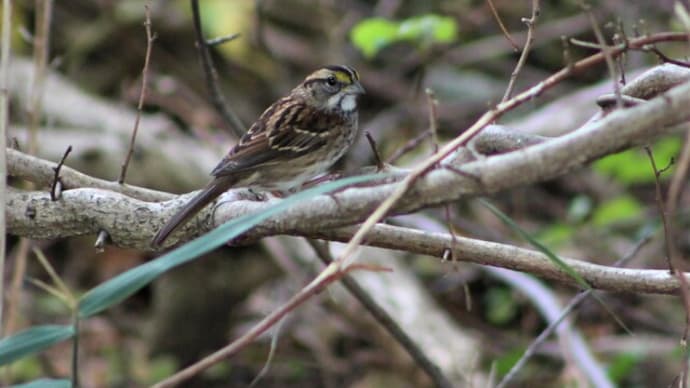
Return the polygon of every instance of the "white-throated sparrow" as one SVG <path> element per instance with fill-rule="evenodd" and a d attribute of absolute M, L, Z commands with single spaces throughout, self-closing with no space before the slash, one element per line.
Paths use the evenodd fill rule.
<path fill-rule="evenodd" d="M 278 100 L 265 110 L 248 131 L 211 172 L 213 178 L 209 184 L 165 224 L 154 237 L 152 244 L 158 246 L 178 227 L 182 225 L 222 193 L 233 187 L 247 187 L 263 190 L 287 190 L 298 187 L 307 180 L 325 172 L 344 155 L 355 139 L 358 127 L 357 96 L 364 93 L 357 71 L 348 66 L 333 65 L 323 67 L 312 73 L 286 96 Z"/>

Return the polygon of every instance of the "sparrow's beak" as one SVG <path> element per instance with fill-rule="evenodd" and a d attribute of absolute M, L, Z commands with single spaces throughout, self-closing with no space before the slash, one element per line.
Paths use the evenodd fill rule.
<path fill-rule="evenodd" d="M 355 82 L 346 87 L 346 89 L 347 93 L 352 94 L 365 94 L 366 92 L 365 90 L 359 81 L 355 81 Z"/>

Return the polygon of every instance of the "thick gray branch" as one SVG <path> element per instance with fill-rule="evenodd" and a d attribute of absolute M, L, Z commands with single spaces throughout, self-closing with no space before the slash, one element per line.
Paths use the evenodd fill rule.
<path fill-rule="evenodd" d="M 145 232 L 152 219 L 160 219 L 159 215 L 165 204 L 143 202 L 119 194 L 97 189 L 78 189 L 65 192 L 63 200 L 52 202 L 48 193 L 24 192 L 10 189 L 7 212 L 10 230 L 17 234 L 43 238 L 84 234 L 84 230 L 95 231 L 103 229 L 108 231 L 116 245 L 137 247 L 146 250 L 152 234 Z M 566 275 L 541 253 L 508 245 L 458 237 L 454 241 L 449 234 L 434 233 L 380 224 L 367 236 L 365 244 L 380 247 L 440 257 L 446 249 L 452 249 L 455 257 L 460 260 L 534 273 L 542 277 L 576 285 L 572 278 Z M 606 290 L 648 293 L 672 293 L 677 291 L 678 281 L 665 270 L 639 270 L 602 266 L 579 260 L 564 258 L 567 263 L 584 277 L 593 287 Z M 271 230 L 269 225 L 263 225 L 262 234 L 291 234 L 346 242 L 356 231 L 356 226 L 317 230 L 313 228 L 298 228 L 291 231 Z M 29 222 L 15 223 L 16 219 L 41 220 L 42 228 L 32 229 Z M 250 232 L 250 236 L 256 238 L 256 232 Z M 236 202 L 250 204 L 249 200 Z M 247 205 L 244 211 L 253 211 Z M 288 217 L 283 215 L 276 218 Z"/>
<path fill-rule="evenodd" d="M 159 201 L 171 199 L 175 197 L 173 194 L 139 187 L 126 184 L 120 184 L 114 181 L 108 181 L 95 178 L 63 165 L 60 171 L 60 179 L 63 185 L 63 189 L 71 189 L 83 187 L 99 188 L 124 194 L 130 197 L 142 200 L 151 201 Z M 8 169 L 12 176 L 28 179 L 41 187 L 50 187 L 53 185 L 55 170 L 57 163 L 47 161 L 18 151 L 13 149 L 7 149 L 7 157 Z"/>

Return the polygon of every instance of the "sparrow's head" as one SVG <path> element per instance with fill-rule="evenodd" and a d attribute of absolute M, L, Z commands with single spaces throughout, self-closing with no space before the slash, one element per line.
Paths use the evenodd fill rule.
<path fill-rule="evenodd" d="M 351 67 L 343 65 L 330 65 L 321 68 L 310 74 L 293 92 L 298 92 L 306 97 L 319 109 L 349 113 L 356 111 L 357 107 L 357 96 L 366 93 L 359 80 L 359 75 L 357 71 Z"/>

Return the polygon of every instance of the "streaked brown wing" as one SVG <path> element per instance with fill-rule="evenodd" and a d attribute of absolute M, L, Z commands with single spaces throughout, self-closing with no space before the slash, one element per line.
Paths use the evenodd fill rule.
<path fill-rule="evenodd" d="M 211 174 L 216 177 L 240 172 L 256 168 L 269 163 L 283 163 L 323 147 L 328 141 L 329 129 L 338 117 L 331 115 L 310 115 L 304 104 L 296 103 L 285 106 L 288 101 L 283 99 L 267 109 L 241 140 L 214 169 Z M 275 110 L 282 110 L 281 115 L 274 115 Z"/>

